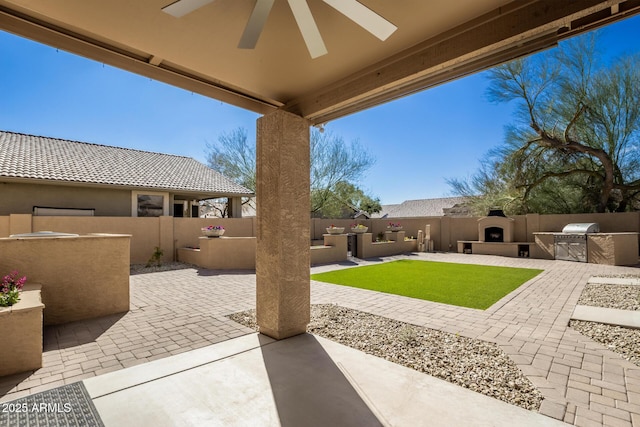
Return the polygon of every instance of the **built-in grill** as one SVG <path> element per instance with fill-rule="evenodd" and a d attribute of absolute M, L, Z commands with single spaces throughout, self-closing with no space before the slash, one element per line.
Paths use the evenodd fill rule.
<path fill-rule="evenodd" d="M 598 223 L 573 223 L 567 225 L 563 228 L 562 233 L 558 233 L 554 234 L 554 238 L 555 260 L 561 260 L 584 262 L 588 262 L 587 257 L 587 233 L 596 233 L 600 232 Z"/>

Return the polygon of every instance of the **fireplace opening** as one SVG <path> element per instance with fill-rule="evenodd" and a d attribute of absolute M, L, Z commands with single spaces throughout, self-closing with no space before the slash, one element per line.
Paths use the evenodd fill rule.
<path fill-rule="evenodd" d="M 485 237 L 484 241 L 487 242 L 504 242 L 504 232 L 503 228 L 499 227 L 488 227 L 486 228 L 485 229 Z"/>

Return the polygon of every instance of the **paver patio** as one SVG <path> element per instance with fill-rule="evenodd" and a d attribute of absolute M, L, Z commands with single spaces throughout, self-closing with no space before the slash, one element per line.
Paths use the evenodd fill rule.
<path fill-rule="evenodd" d="M 312 303 L 332 303 L 415 324 L 494 342 L 504 350 L 545 396 L 540 413 L 577 425 L 640 426 L 640 368 L 568 327 L 569 318 L 585 285 L 591 275 L 630 273 L 640 275 L 640 269 L 556 261 L 456 254 L 417 254 L 408 256 L 412 259 L 522 267 L 541 268 L 545 271 L 485 311 L 450 306 L 383 293 L 316 282 L 312 282 Z M 248 329 L 229 320 L 225 315 L 255 307 L 255 274 L 187 269 L 131 276 L 132 310 L 124 315 L 48 328 L 45 332 L 44 367 L 30 375 L 19 375 L 0 379 L 0 400 L 9 400 L 100 374 L 194 349 L 252 332 Z M 313 268 L 314 272 L 347 267 L 347 265 L 328 265 Z"/>

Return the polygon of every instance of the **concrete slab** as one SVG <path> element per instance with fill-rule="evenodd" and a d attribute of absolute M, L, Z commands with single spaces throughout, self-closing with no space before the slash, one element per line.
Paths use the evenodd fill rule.
<path fill-rule="evenodd" d="M 578 320 L 602 323 L 640 329 L 640 311 L 625 310 L 579 305 L 577 305 L 571 317 L 572 320 Z"/>
<path fill-rule="evenodd" d="M 375 425 L 418 426 L 422 425 L 437 426 L 465 425 L 486 426 L 558 426 L 564 423 L 485 396 L 418 372 L 313 335 L 303 334 L 286 340 L 262 342 L 260 346 L 184 370 L 181 361 L 177 361 L 177 372 L 116 390 L 112 386 L 110 393 L 94 397 L 93 401 L 106 426 L 150 425 L 159 426 L 221 425 L 276 426 L 322 426 L 331 425 L 350 426 Z M 91 390 L 107 390 L 109 386 L 97 384 L 111 381 L 110 374 L 84 381 Z M 147 378 L 136 371 L 156 362 L 119 371 L 131 378 Z M 232 340 L 214 347 L 235 346 Z M 218 354 L 230 352 L 219 349 Z"/>
<path fill-rule="evenodd" d="M 631 285 L 640 286 L 640 278 L 624 277 L 607 277 L 593 276 L 588 279 L 588 284 L 598 284 L 621 285 Z"/>
<path fill-rule="evenodd" d="M 90 396 L 96 398 L 138 385 L 149 382 L 186 371 L 253 349 L 258 348 L 263 344 L 275 341 L 267 336 L 254 333 L 221 343 L 212 345 L 199 349 L 158 360 L 153 363 L 142 364 L 131 369 L 120 370 L 103 375 L 86 379 L 84 383 Z"/>

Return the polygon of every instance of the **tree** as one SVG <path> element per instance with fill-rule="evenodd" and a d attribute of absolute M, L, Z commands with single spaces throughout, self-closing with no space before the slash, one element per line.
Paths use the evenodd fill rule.
<path fill-rule="evenodd" d="M 374 198 L 366 194 L 363 190 L 348 182 L 341 181 L 336 184 L 333 190 L 320 211 L 315 212 L 315 216 L 327 218 L 348 218 L 361 211 L 367 212 L 368 214 L 380 212 L 382 208 L 379 198 Z"/>
<path fill-rule="evenodd" d="M 517 122 L 507 130 L 505 145 L 489 154 L 485 162 L 485 171 L 478 174 L 465 188 L 464 181 L 449 181 L 456 192 L 480 189 L 473 180 L 479 179 L 486 190 L 479 193 L 484 195 L 498 187 L 500 192 L 512 195 L 511 207 L 520 213 L 532 212 L 599 212 L 628 210 L 638 203 L 640 192 L 640 57 L 624 57 L 608 65 L 601 62 L 598 54 L 595 34 L 588 34 L 565 43 L 560 49 L 513 61 L 490 70 L 489 99 L 495 102 L 517 101 Z M 499 180 L 489 186 L 487 181 Z"/>
<path fill-rule="evenodd" d="M 330 211 L 324 212 L 325 207 L 335 213 L 335 206 L 328 207 L 343 199 L 350 203 L 355 202 L 355 206 L 366 206 L 374 209 L 379 204 L 379 200 L 366 195 L 355 184 L 376 161 L 361 145 L 357 140 L 347 143 L 342 137 L 329 133 L 324 133 L 313 128 L 310 135 L 311 165 L 311 200 L 310 213 L 315 216 L 326 216 Z M 222 134 L 216 143 L 207 145 L 207 161 L 209 166 L 254 192 L 256 187 L 256 154 L 255 143 L 249 142 L 246 128 L 239 128 L 229 133 Z M 337 193 L 336 189 L 341 183 L 352 187 L 351 195 L 345 198 L 344 194 Z"/>
<path fill-rule="evenodd" d="M 331 199 L 339 199 L 343 197 L 335 190 L 339 183 L 350 184 L 355 187 L 355 184 L 375 162 L 373 158 L 361 145 L 357 140 L 347 144 L 341 137 L 328 132 L 321 132 L 313 127 L 310 138 L 311 162 L 311 205 L 310 210 L 312 215 L 328 217 L 328 212 L 323 212 L 324 207 L 328 204 Z"/>
<path fill-rule="evenodd" d="M 228 133 L 224 133 L 219 136 L 217 144 L 207 143 L 207 162 L 209 167 L 217 171 L 255 193 L 256 183 L 255 173 L 256 165 L 255 144 L 251 144 L 248 140 L 247 130 L 243 128 L 238 128 Z M 228 217 L 228 202 L 221 199 L 216 199 L 207 205 L 222 217 Z M 255 208 L 253 198 L 246 197 L 242 199 L 243 205 L 248 204 Z"/>

